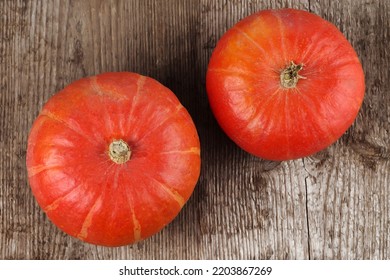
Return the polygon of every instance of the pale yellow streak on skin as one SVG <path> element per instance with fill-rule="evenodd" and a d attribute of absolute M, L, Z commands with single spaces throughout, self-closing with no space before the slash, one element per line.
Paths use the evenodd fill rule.
<path fill-rule="evenodd" d="M 72 194 L 75 190 L 79 188 L 80 186 L 73 188 L 67 193 L 53 201 L 53 202 L 44 208 L 44 210 L 46 213 L 54 210 L 57 209 L 61 201 L 62 201 L 67 197 Z"/>
<path fill-rule="evenodd" d="M 154 179 L 153 180 L 158 183 L 163 190 L 167 193 L 179 204 L 180 208 L 182 208 L 183 207 L 185 203 L 185 199 L 176 191 L 170 188 L 164 184 Z"/>
<path fill-rule="evenodd" d="M 220 73 L 229 74 L 232 76 L 245 76 L 256 79 L 259 79 L 259 75 L 258 73 L 254 73 L 246 70 L 240 69 L 227 69 L 213 68 L 209 68 L 208 70 L 209 72 L 213 72 Z M 261 76 L 261 77 L 265 78 L 264 77 L 274 78 L 279 76 L 279 71 L 274 71 L 278 74 L 276 76 L 274 73 L 270 74 L 266 74 L 262 73 Z"/>
<path fill-rule="evenodd" d="M 97 82 L 97 77 L 95 76 L 90 78 L 92 88 L 97 95 L 110 97 L 110 98 L 119 100 L 124 99 L 128 99 L 128 97 L 117 92 L 111 90 L 107 91 L 103 91 Z"/>
<path fill-rule="evenodd" d="M 51 211 L 56 210 L 60 204 L 61 201 L 64 200 L 64 199 L 67 195 L 64 196 L 59 198 L 55 200 L 54 201 L 54 202 L 45 207 L 43 210 L 47 213 Z"/>
<path fill-rule="evenodd" d="M 62 118 L 47 110 L 43 110 L 41 114 L 41 116 L 44 116 L 57 122 L 60 123 L 71 130 L 88 140 L 91 143 L 95 144 L 92 140 L 76 127 L 70 124 L 64 120 Z"/>
<path fill-rule="evenodd" d="M 34 176 L 42 172 L 47 170 L 56 168 L 60 168 L 62 166 L 54 165 L 49 165 L 40 164 L 42 165 L 38 165 L 31 167 L 30 167 L 26 170 L 28 170 L 28 176 L 29 178 Z"/>
<path fill-rule="evenodd" d="M 200 155 L 200 148 L 198 147 L 191 147 L 190 149 L 186 150 L 173 150 L 171 151 L 161 152 L 161 154 L 191 154 Z"/>
<path fill-rule="evenodd" d="M 315 116 L 318 120 L 315 122 L 324 133 L 327 137 L 329 142 L 333 142 L 337 137 L 333 134 L 333 132 L 331 128 L 332 127 L 329 121 L 324 121 L 327 119 L 321 117 L 318 113 L 318 112 L 312 109 L 316 107 L 311 98 L 307 97 L 306 95 L 302 93 L 298 87 L 292 89 L 304 99 L 305 103 L 302 103 L 305 108 L 307 112 L 311 112 L 311 115 Z M 314 133 L 312 133 L 312 134 L 318 138 L 318 136 Z"/>
<path fill-rule="evenodd" d="M 126 122 L 127 122 L 125 131 L 129 131 L 131 127 L 130 127 L 132 123 L 132 120 L 135 108 L 137 107 L 138 101 L 140 95 L 143 91 L 144 86 L 146 81 L 146 77 L 140 75 L 138 80 L 137 81 L 137 90 L 135 94 L 131 103 L 131 107 L 129 110 L 128 118 L 127 118 Z"/>
<path fill-rule="evenodd" d="M 175 112 L 176 113 L 180 111 L 182 108 L 183 110 L 183 108 L 182 104 L 178 104 L 176 107 Z"/>
<path fill-rule="evenodd" d="M 55 210 L 57 207 L 58 209 L 59 204 L 61 201 L 62 199 L 63 201 L 64 197 L 62 197 L 55 200 L 55 201 L 46 207 L 44 208 L 44 212 L 47 212 L 45 213 Z"/>
<path fill-rule="evenodd" d="M 161 122 L 150 129 L 150 130 L 137 140 L 139 141 L 143 140 L 146 137 L 153 134 L 157 130 L 168 121 L 176 116 L 184 107 L 181 104 L 177 105 L 174 112 L 166 118 L 159 121 Z"/>
<path fill-rule="evenodd" d="M 285 36 L 286 38 L 285 32 L 285 28 L 283 24 L 282 20 L 280 16 L 276 11 L 273 15 L 277 20 L 279 28 L 279 29 L 281 36 L 281 47 L 283 54 L 283 58 L 286 63 L 287 61 L 286 47 L 285 40 Z"/>
<path fill-rule="evenodd" d="M 129 119 L 131 119 L 133 114 L 133 112 L 137 104 L 138 98 L 142 91 L 145 83 L 146 81 L 146 77 L 141 75 L 137 81 L 137 90 L 133 98 L 133 102 L 132 102 L 129 114 Z"/>
<path fill-rule="evenodd" d="M 273 99 L 279 92 L 282 88 L 280 87 L 278 87 L 267 99 L 261 106 L 262 106 L 260 110 L 257 112 L 256 112 L 255 116 L 247 125 L 247 129 L 250 130 L 254 129 L 259 124 L 259 120 L 263 118 L 263 114 L 267 107 Z"/>
<path fill-rule="evenodd" d="M 79 235 L 78 233 L 77 237 L 83 240 L 88 237 L 88 230 L 92 223 L 93 216 L 96 214 L 96 210 L 101 206 L 102 201 L 102 197 L 100 196 L 96 201 L 90 210 L 86 217 L 84 221 L 81 229 Z"/>
<path fill-rule="evenodd" d="M 134 210 L 132 198 L 130 194 L 129 195 L 129 191 L 126 187 L 125 190 L 126 196 L 127 198 L 128 206 L 130 210 L 131 216 L 133 223 L 133 230 L 134 242 L 137 242 L 141 240 L 142 239 L 141 234 L 141 226 L 137 218 Z"/>
<path fill-rule="evenodd" d="M 266 58 L 267 58 L 269 57 L 269 53 L 257 42 L 243 30 L 236 26 L 232 28 L 232 29 L 236 30 L 255 46 L 257 48 L 261 51 Z"/>
<path fill-rule="evenodd" d="M 135 215 L 134 210 L 132 207 L 131 210 L 132 217 L 134 228 L 133 227 L 134 234 L 134 241 L 136 242 L 141 240 L 141 226 L 138 220 Z"/>

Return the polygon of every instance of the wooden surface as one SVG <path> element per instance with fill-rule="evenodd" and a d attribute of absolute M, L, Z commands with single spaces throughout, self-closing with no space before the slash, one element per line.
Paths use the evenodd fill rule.
<path fill-rule="evenodd" d="M 0 206 L 0 259 L 390 259 L 390 50 L 390 2 L 374 0 L 240 1 L 195 0 L 127 1 L 12 1 L 2 0 L 0 4 Z M 197 126 L 202 144 L 202 174 L 193 196 L 176 219 L 160 233 L 149 239 L 132 246 L 111 248 L 89 245 L 68 236 L 57 229 L 46 217 L 37 204 L 28 185 L 25 166 L 26 144 L 29 130 L 42 105 L 56 92 L 74 80 L 106 71 L 132 71 L 153 77 L 173 90 L 192 116 Z M 226 30 L 243 17 L 263 8 L 293 7 L 311 11 L 334 23 L 345 35 L 357 51 L 366 74 L 366 94 L 363 106 L 355 123 L 339 141 L 326 150 L 308 158 L 280 163 L 261 160 L 242 151 L 227 138 L 218 126 L 209 108 L 205 88 L 205 73 L 210 55 L 218 39 Z"/>

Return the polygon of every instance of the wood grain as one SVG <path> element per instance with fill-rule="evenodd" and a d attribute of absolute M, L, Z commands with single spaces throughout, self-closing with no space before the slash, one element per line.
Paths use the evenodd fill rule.
<path fill-rule="evenodd" d="M 383 0 L 333 1 L 329 0 L 285 1 L 160 0 L 106 1 L 20 1 L 0 1 L 0 200 L 0 259 L 390 259 L 390 88 L 389 84 L 390 54 L 388 47 L 390 40 L 390 2 Z M 135 245 L 117 248 L 109 248 L 89 245 L 68 236 L 57 229 L 38 206 L 28 186 L 25 163 L 26 146 L 29 129 L 44 103 L 56 92 L 74 80 L 106 71 L 132 71 L 155 78 L 173 90 L 195 120 L 202 143 L 202 174 L 193 196 L 176 219 L 160 233 Z M 280 163 L 261 160 L 242 151 L 227 138 L 218 126 L 209 108 L 205 88 L 205 75 L 209 58 L 217 41 L 226 30 L 243 17 L 261 9 L 291 7 L 311 11 L 334 23 L 345 35 L 357 51 L 366 74 L 366 95 L 363 106 L 355 123 L 340 140 L 329 148 L 311 157 Z"/>

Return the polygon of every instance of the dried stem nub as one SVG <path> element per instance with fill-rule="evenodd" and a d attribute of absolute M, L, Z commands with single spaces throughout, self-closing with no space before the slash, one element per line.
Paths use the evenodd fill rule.
<path fill-rule="evenodd" d="M 130 148 L 126 142 L 120 139 L 118 140 L 113 140 L 109 146 L 109 156 L 112 161 L 118 164 L 122 164 L 126 162 L 130 159 L 131 153 L 131 152 Z"/>
<path fill-rule="evenodd" d="M 292 60 L 289 65 L 284 69 L 281 71 L 280 78 L 280 82 L 283 88 L 295 88 L 299 80 L 300 79 L 304 79 L 306 78 L 300 75 L 299 76 L 299 71 L 303 69 L 303 64 L 300 64 L 296 65 Z"/>

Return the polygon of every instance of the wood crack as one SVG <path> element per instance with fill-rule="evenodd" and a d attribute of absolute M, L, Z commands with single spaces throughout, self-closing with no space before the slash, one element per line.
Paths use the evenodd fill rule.
<path fill-rule="evenodd" d="M 305 179 L 305 195 L 306 217 L 307 233 L 307 237 L 308 255 L 308 259 L 311 260 L 311 256 L 310 237 L 310 229 L 309 218 L 308 201 L 308 192 L 307 179 L 310 177 L 306 176 Z"/>
<path fill-rule="evenodd" d="M 311 242 L 310 235 L 310 229 L 309 216 L 308 197 L 308 183 L 307 181 L 311 175 L 310 174 L 306 168 L 304 158 L 302 160 L 304 170 L 305 170 L 308 175 L 309 173 L 309 175 L 305 177 L 304 182 L 305 180 L 305 205 L 306 219 L 307 233 L 307 237 L 308 255 L 308 259 L 311 260 L 311 251 L 310 240 Z"/>

